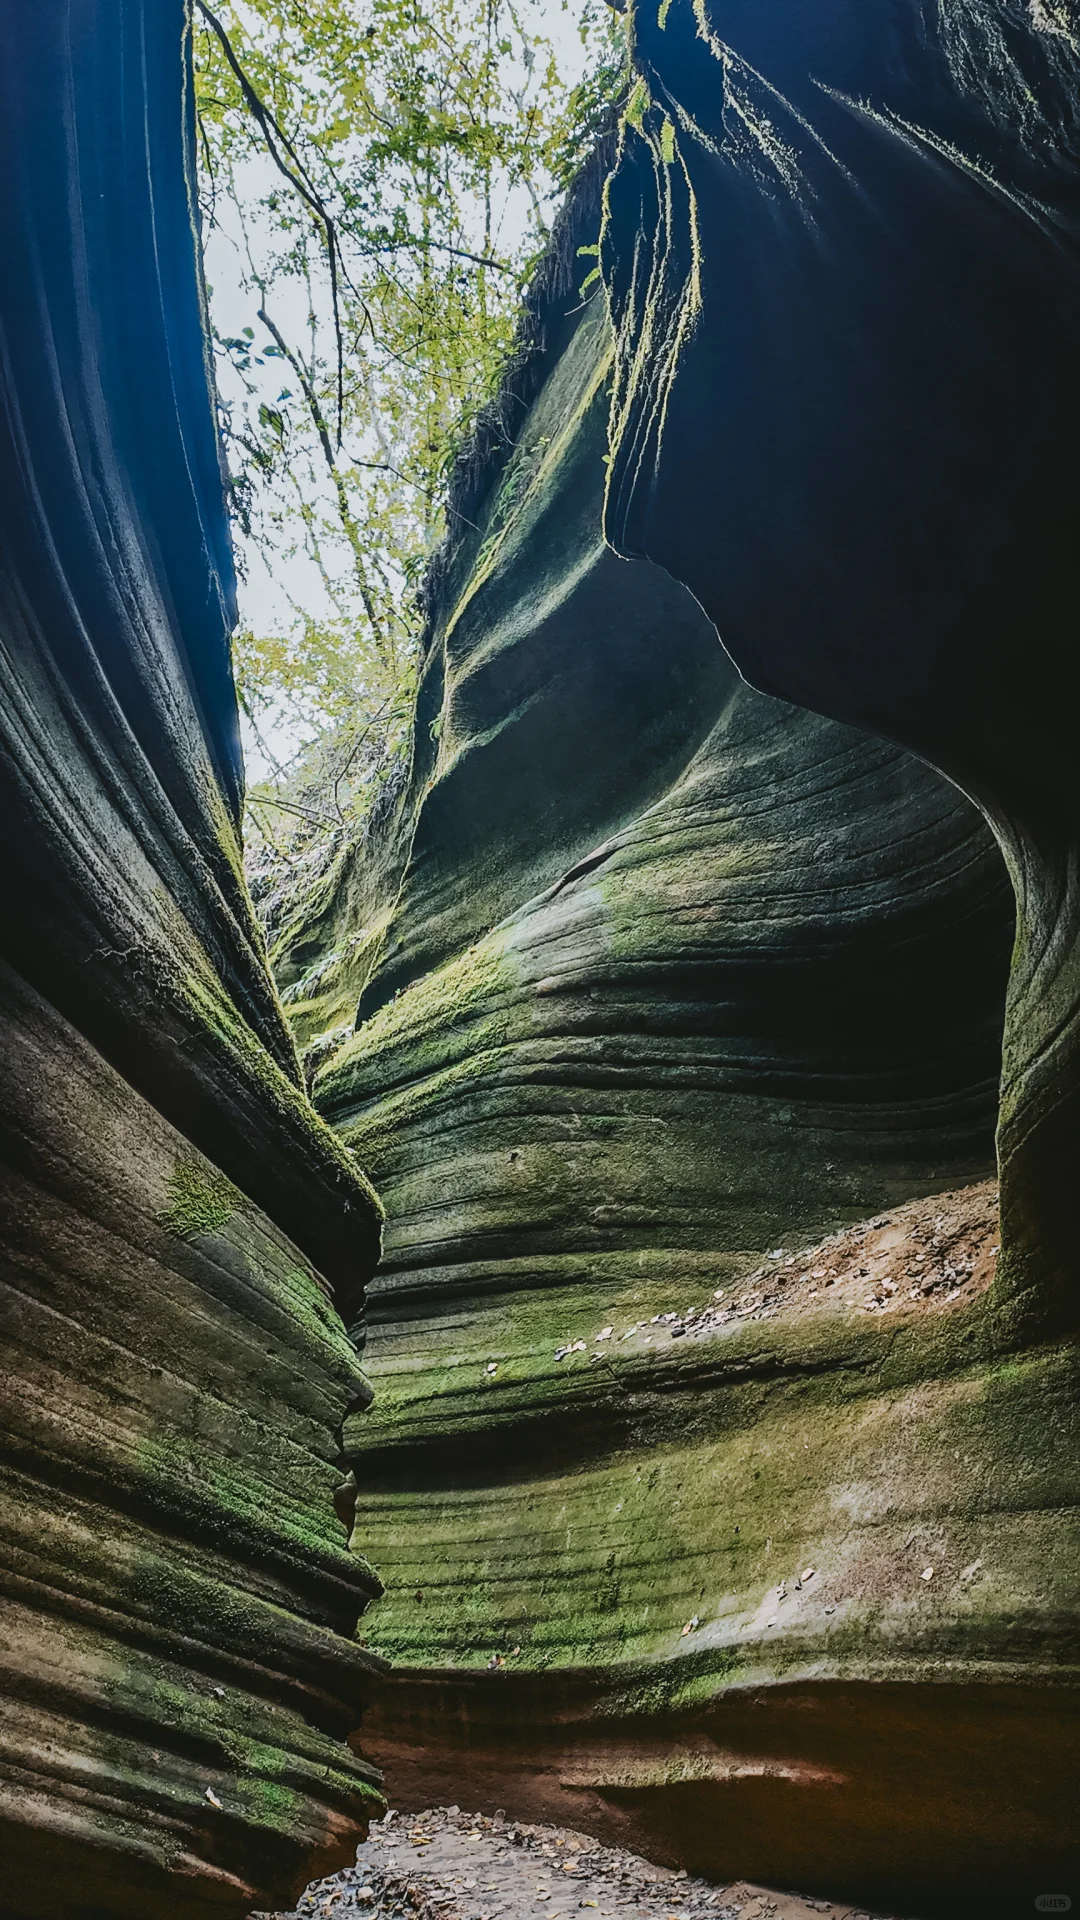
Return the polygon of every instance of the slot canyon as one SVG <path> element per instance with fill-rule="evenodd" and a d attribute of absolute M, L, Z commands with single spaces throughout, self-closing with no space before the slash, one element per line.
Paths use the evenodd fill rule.
<path fill-rule="evenodd" d="M 236 589 L 195 206 L 190 24 L 183 0 L 41 0 L 1 10 L 0 778 L 3 794 L 0 1535 L 0 1917 L 12 1920 L 245 1920 L 345 1867 L 387 1803 L 549 1824 L 718 1885 L 742 1880 L 914 1916 L 1032 1912 L 1036 1896 L 1080 1891 L 1078 1275 L 1072 1187 L 1080 1141 L 1075 592 L 1080 384 L 1079 22 L 1067 0 L 633 1 L 629 95 L 575 178 L 527 292 L 512 360 L 450 476 L 447 537 L 427 568 L 418 688 L 405 761 L 360 831 L 325 833 L 290 868 L 243 861 L 244 772 L 230 656 Z"/>

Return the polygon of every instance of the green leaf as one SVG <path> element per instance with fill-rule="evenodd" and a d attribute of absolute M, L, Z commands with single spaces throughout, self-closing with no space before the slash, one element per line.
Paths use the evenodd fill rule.
<path fill-rule="evenodd" d="M 649 94 L 644 80 L 639 76 L 636 81 L 627 103 L 624 116 L 626 123 L 639 132 L 642 131 L 645 113 L 649 104 Z"/>
<path fill-rule="evenodd" d="M 220 16 L 245 74 L 287 135 L 299 170 L 326 208 L 336 231 L 341 404 L 326 222 L 272 167 L 259 130 L 214 33 L 194 33 L 203 190 L 219 209 L 211 235 L 211 314 L 219 318 L 216 360 L 238 545 L 278 586 L 272 632 L 236 636 L 236 675 L 251 712 L 287 711 L 312 739 L 330 739 L 361 712 L 408 710 L 421 624 L 412 596 L 444 531 L 445 480 L 512 352 L 523 290 L 550 221 L 551 199 L 568 183 L 626 85 L 626 24 L 592 0 L 568 0 L 569 20 L 590 50 L 588 72 L 568 89 L 550 0 L 521 0 L 494 11 L 488 0 L 328 0 L 221 0 Z M 269 316 L 287 344 L 253 347 L 258 324 L 231 336 L 220 321 L 240 300 Z M 291 356 L 304 373 L 270 405 L 261 392 L 261 370 Z M 528 209 L 521 223 L 504 218 L 510 201 Z"/>

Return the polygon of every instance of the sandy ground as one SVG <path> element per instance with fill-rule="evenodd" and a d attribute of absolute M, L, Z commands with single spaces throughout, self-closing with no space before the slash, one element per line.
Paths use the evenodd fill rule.
<path fill-rule="evenodd" d="M 789 1319 L 829 1311 L 850 1315 L 895 1315 L 909 1319 L 969 1305 L 993 1281 L 999 1249 L 998 1186 L 993 1180 L 906 1203 L 840 1232 L 808 1249 L 770 1249 L 764 1264 L 738 1282 L 718 1289 L 708 1304 L 681 1312 L 676 1307 L 625 1327 L 613 1323 L 555 1352 L 557 1362 L 588 1352 L 590 1365 L 602 1364 L 610 1346 L 633 1342 L 625 1351 L 632 1356 L 645 1348 L 662 1349 L 671 1339 L 706 1339 L 739 1320 Z"/>
<path fill-rule="evenodd" d="M 599 1337 L 704 1337 L 738 1319 L 765 1319 L 833 1309 L 843 1313 L 918 1316 L 969 1303 L 988 1287 L 994 1276 L 998 1246 L 998 1189 L 996 1181 L 985 1182 L 909 1202 L 841 1232 L 808 1249 L 771 1249 L 765 1264 L 731 1287 L 719 1289 L 710 1305 L 682 1315 L 671 1311 L 620 1335 L 616 1329 L 602 1329 Z"/>
<path fill-rule="evenodd" d="M 407 1920 L 581 1920 L 739 1920 L 811 1920 L 811 1916 L 828 1915 L 834 1920 L 887 1920 L 864 1909 L 741 1883 L 720 1887 L 650 1863 L 621 1850 L 603 1847 L 583 1834 L 553 1826 L 536 1826 L 464 1813 L 452 1806 L 405 1818 L 392 1813 L 372 1827 L 370 1839 L 359 1848 L 356 1867 L 310 1886 L 291 1916 L 253 1916 L 253 1920 L 389 1920 L 392 1915 Z"/>

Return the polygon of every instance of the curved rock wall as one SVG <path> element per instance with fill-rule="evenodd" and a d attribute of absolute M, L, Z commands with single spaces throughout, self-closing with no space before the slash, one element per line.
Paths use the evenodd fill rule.
<path fill-rule="evenodd" d="M 573 1305 L 559 1290 L 606 1288 L 612 1311 L 645 1306 L 645 1273 L 668 1306 L 673 1285 L 711 1288 L 778 1239 L 804 1239 L 911 1193 L 979 1176 L 991 1166 L 997 1034 L 1010 924 L 1004 875 L 972 811 L 939 781 L 895 751 L 753 696 L 731 673 L 722 689 L 707 662 L 720 717 L 682 775 L 651 808 L 555 878 L 549 888 L 386 1003 L 315 1081 L 318 1104 L 379 1178 L 390 1218 L 376 1295 L 380 1319 L 394 1299 L 537 1289 L 553 1339 Z M 399 908 L 405 942 L 428 934 L 409 925 L 411 873 Z M 476 909 L 469 873 L 461 881 L 464 916 Z M 414 886 L 428 912 L 431 902 L 418 864 Z"/>
<path fill-rule="evenodd" d="M 1078 1290 L 1071 1194 L 1080 1116 L 1076 869 L 1078 828 L 1075 727 L 1080 681 L 1066 609 L 1073 599 L 1080 385 L 1075 347 L 1080 314 L 1080 16 L 1076 6 L 879 0 L 873 5 L 753 7 L 738 0 L 678 0 L 631 8 L 637 81 L 610 189 L 602 262 L 618 336 L 606 529 L 618 551 L 648 556 L 691 587 L 754 686 L 900 741 L 954 778 L 981 804 L 1003 847 L 1017 893 L 1018 928 L 1005 1037 L 1001 1113 L 1003 1285 L 1035 1328 L 1076 1324 Z"/>
<path fill-rule="evenodd" d="M 357 1034 L 322 1055 L 313 1098 L 377 1177 L 388 1211 L 384 1261 L 368 1304 L 376 1407 L 347 1437 L 356 1454 L 364 1530 L 387 1584 L 370 1636 L 399 1662 L 373 1724 L 400 1804 L 459 1797 L 463 1770 L 492 1805 L 572 1820 L 698 1868 L 886 1900 L 1005 1896 L 1069 1853 L 1074 1696 L 1066 1684 L 1077 1596 L 1070 1510 L 1078 1456 L 1069 1345 L 1010 1360 L 1011 1323 L 994 1290 L 994 1194 L 987 1188 L 892 1219 L 897 1206 L 990 1174 L 1004 988 L 1013 926 L 1007 879 L 986 827 L 956 789 L 896 747 L 754 693 L 735 675 L 696 605 L 648 562 L 619 563 L 599 539 L 611 343 L 603 308 L 579 299 L 577 249 L 593 235 L 587 185 L 550 262 L 529 365 L 515 370 L 516 426 L 458 485 L 463 532 L 437 576 L 408 790 L 376 857 L 341 865 L 321 902 L 323 957 L 313 968 L 295 925 L 275 956 L 306 1035 L 352 983 L 360 993 Z M 862 1228 L 800 1260 L 798 1247 L 881 1211 L 896 1245 L 886 1282 L 867 1281 Z M 983 1209 L 982 1279 L 949 1279 L 952 1207 Z M 778 1281 L 764 1301 L 746 1276 L 791 1269 L 804 1276 L 798 1312 Z M 1032 1792 L 1015 1801 L 1015 1741 L 1037 1761 Z M 944 1297 L 921 1286 L 927 1247 L 943 1259 Z M 956 1791 L 978 1752 L 979 1781 Z"/>
<path fill-rule="evenodd" d="M 0 922 L 0 1054 L 3 1060 L 0 1453 L 0 1847 L 3 1911 L 15 1919 L 230 1915 L 285 1901 L 320 1868 L 344 1858 L 377 1797 L 377 1773 L 345 1745 L 381 1664 L 355 1642 L 356 1621 L 379 1585 L 369 1565 L 348 1550 L 340 1426 L 371 1397 L 338 1309 L 353 1319 L 378 1250 L 379 1210 L 364 1176 L 308 1104 L 242 880 L 238 831 L 241 776 L 229 660 L 232 566 L 208 374 L 190 170 L 189 27 L 181 0 L 50 0 L 0 17 L 0 245 L 5 263 L 0 315 L 0 792 L 5 828 L 4 906 Z"/>
<path fill-rule="evenodd" d="M 368 1402 L 370 1390 L 320 1277 L 306 1256 L 58 1013 L 5 964 L 0 989 L 5 1097 L 0 1150 L 3 1376 L 0 1392 L 0 1671 L 0 1826 L 6 1915 L 127 1916 L 233 1914 L 288 1897 L 325 1865 L 345 1859 L 367 1808 L 378 1809 L 378 1774 L 344 1745 L 371 1690 L 376 1664 L 354 1643 L 355 1618 L 381 1589 L 369 1564 L 349 1551 L 336 1509 L 342 1419 Z"/>

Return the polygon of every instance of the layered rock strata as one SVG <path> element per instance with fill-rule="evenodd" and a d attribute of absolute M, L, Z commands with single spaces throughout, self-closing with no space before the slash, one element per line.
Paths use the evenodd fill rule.
<path fill-rule="evenodd" d="M 368 1563 L 348 1552 L 340 1426 L 371 1397 L 341 1315 L 354 1319 L 378 1248 L 379 1210 L 364 1176 L 309 1106 L 243 884 L 238 833 L 241 773 L 228 651 L 233 578 L 207 363 L 192 185 L 188 22 L 180 0 L 47 1 L 0 16 L 0 244 L 5 264 L 0 304 L 0 782 L 5 858 L 0 944 L 0 1246 L 0 1593 L 0 1907 L 13 1920 L 229 1915 L 288 1900 L 313 1872 L 342 1860 L 378 1799 L 376 1771 L 346 1746 L 380 1664 L 355 1643 L 356 1619 L 380 1588 Z"/>
<path fill-rule="evenodd" d="M 1078 804 L 1075 722 L 1080 686 L 1072 629 L 1080 381 L 1075 348 L 1080 309 L 1080 18 L 1074 5 L 879 0 L 874 6 L 756 8 L 739 0 L 678 0 L 632 8 L 636 84 L 611 184 L 602 260 L 618 337 L 606 530 L 618 551 L 650 557 L 692 588 L 750 683 L 813 710 L 897 740 L 942 769 L 978 802 L 999 838 L 1016 891 L 1018 919 L 1005 1034 L 1000 1137 L 1004 1287 L 1036 1327 L 1076 1324 L 1077 1272 L 1071 1193 L 1080 1123 L 1076 868 Z"/>
<path fill-rule="evenodd" d="M 1014 1896 L 1066 1859 L 1075 1733 L 1074 1353 L 1068 1340 L 1022 1347 L 998 1285 L 957 1285 L 940 1311 L 911 1290 L 883 1310 L 824 1287 L 762 1313 L 726 1312 L 744 1277 L 848 1224 L 991 1173 L 1003 997 L 1013 926 L 1006 877 L 989 832 L 957 789 L 895 746 L 753 692 L 731 668 L 701 610 L 656 566 L 616 559 L 599 532 L 612 346 L 604 308 L 577 289 L 594 228 L 587 182 L 557 241 L 530 320 L 532 343 L 454 500 L 461 533 L 436 574 L 409 784 L 383 837 L 362 861 L 339 858 L 309 919 L 283 932 L 276 956 L 302 1034 L 339 1022 L 349 984 L 360 992 L 357 1034 L 321 1056 L 315 1102 L 372 1169 L 388 1206 L 386 1251 L 369 1307 L 377 1407 L 347 1438 L 357 1450 L 363 1526 L 388 1585 L 370 1636 L 399 1662 L 376 1723 L 398 1800 L 417 1806 L 458 1796 L 463 1769 L 493 1805 L 581 1823 L 697 1869 L 895 1901 Z M 1030 1793 L 1015 1793 L 1016 1742 L 1030 1758 L 1046 1746 Z"/>

